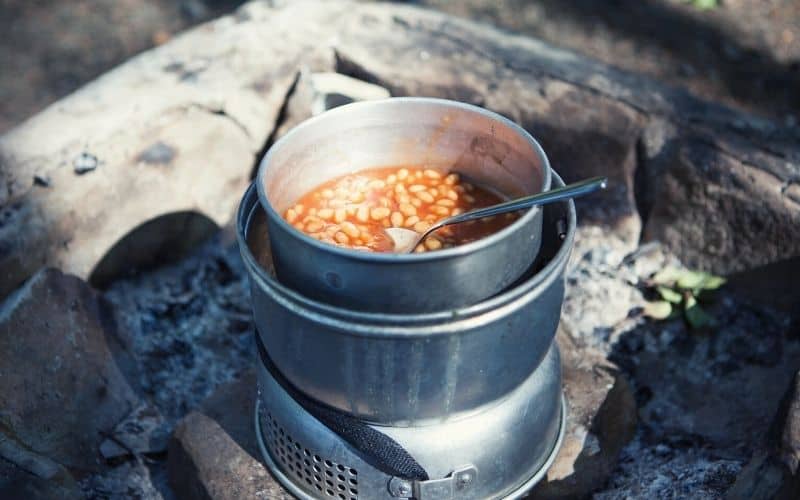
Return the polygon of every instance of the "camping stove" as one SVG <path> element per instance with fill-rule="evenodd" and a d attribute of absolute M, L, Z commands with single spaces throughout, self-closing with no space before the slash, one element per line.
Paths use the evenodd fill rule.
<path fill-rule="evenodd" d="M 418 500 L 519 498 L 544 476 L 560 446 L 565 419 L 558 348 L 554 342 L 564 295 L 564 274 L 572 247 L 576 224 L 574 205 L 571 201 L 542 206 L 541 247 L 523 276 L 498 293 L 476 303 L 439 310 L 403 311 L 364 309 L 312 296 L 277 278 L 293 270 L 284 267 L 277 274 L 269 237 L 283 237 L 269 230 L 269 216 L 254 184 L 245 194 L 237 217 L 237 237 L 249 280 L 260 362 L 256 429 L 266 465 L 287 489 L 301 499 L 366 500 L 414 499 Z M 331 286 L 372 276 L 339 266 L 327 256 L 328 247 L 316 246 L 311 253 L 299 248 L 292 256 L 293 265 L 306 265 L 329 280 Z M 422 283 L 432 282 L 428 292 L 436 294 L 435 281 L 422 279 L 398 295 L 419 293 Z M 452 272 L 474 280 L 472 265 L 454 265 Z M 395 264 L 391 257 L 375 260 L 372 275 Z M 324 154 L 287 158 L 295 163 L 323 161 Z M 281 181 L 284 189 L 303 176 L 289 175 Z M 423 268 L 411 266 L 414 276 L 428 277 Z M 549 170 L 543 153 L 531 158 Z M 565 185 L 552 170 L 552 188 Z M 294 134 L 318 145 L 319 137 Z M 496 175 L 504 174 L 503 163 L 497 162 Z M 392 137 L 399 130 L 378 128 Z M 485 140 L 500 140 L 504 136 L 491 134 Z M 399 260 L 417 263 L 410 256 Z M 356 146 L 341 151 L 361 151 Z M 458 122 L 463 128 L 472 121 Z"/>
<path fill-rule="evenodd" d="M 390 437 L 413 456 L 433 479 L 421 481 L 396 477 L 377 468 L 370 459 L 330 429 L 297 402 L 271 374 L 263 362 L 259 367 L 259 394 L 256 410 L 256 430 L 263 457 L 270 470 L 289 491 L 301 499 L 382 500 L 413 498 L 419 500 L 456 499 L 519 498 L 541 479 L 551 464 L 560 446 L 564 430 L 565 411 L 560 396 L 555 402 L 542 400 L 560 392 L 560 367 L 558 348 L 554 344 L 540 366 L 524 383 L 501 402 L 464 417 L 422 426 L 395 427 L 370 424 L 371 428 Z M 543 428 L 541 422 L 550 423 Z"/>

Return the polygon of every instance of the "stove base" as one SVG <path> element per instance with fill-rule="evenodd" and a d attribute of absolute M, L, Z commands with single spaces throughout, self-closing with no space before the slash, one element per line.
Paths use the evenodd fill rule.
<path fill-rule="evenodd" d="M 259 417 L 261 402 L 257 399 L 255 414 L 255 427 L 258 445 L 265 464 L 271 473 L 285 489 L 301 500 L 319 500 L 325 496 L 315 497 L 311 496 L 299 488 L 285 475 L 273 460 L 265 445 Z M 522 498 L 537 484 L 542 480 L 557 456 L 562 444 L 566 426 L 566 401 L 562 400 L 562 408 L 558 435 L 552 449 L 540 469 L 524 483 L 501 500 L 516 500 Z"/>
<path fill-rule="evenodd" d="M 263 365 L 259 366 L 259 395 L 256 407 L 255 422 L 259 445 L 267 467 L 286 489 L 302 500 L 390 500 L 413 497 L 418 500 L 448 500 L 519 499 L 543 478 L 560 448 L 565 428 L 566 407 L 560 389 L 560 365 L 557 347 L 553 347 L 537 370 L 506 398 L 492 406 L 458 418 L 423 425 L 395 426 L 370 425 L 403 446 L 425 469 L 432 480 L 410 483 L 379 470 L 370 458 L 357 450 L 310 414 L 288 394 Z"/>

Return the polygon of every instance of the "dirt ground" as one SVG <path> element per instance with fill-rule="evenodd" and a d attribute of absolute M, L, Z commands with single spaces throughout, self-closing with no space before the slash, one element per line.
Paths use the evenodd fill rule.
<path fill-rule="evenodd" d="M 480 21 L 516 33 L 538 37 L 557 46 L 566 47 L 624 69 L 643 73 L 671 85 L 681 86 L 698 95 L 794 125 L 800 120 L 800 0 L 722 0 L 715 9 L 699 10 L 682 0 L 420 0 L 408 2 Z M 135 54 L 166 41 L 180 31 L 239 6 L 242 0 L 0 0 L 0 69 L 0 133 Z"/>

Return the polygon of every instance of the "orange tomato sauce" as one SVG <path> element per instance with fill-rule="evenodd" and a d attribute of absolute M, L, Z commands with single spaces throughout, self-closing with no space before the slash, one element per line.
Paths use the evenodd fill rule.
<path fill-rule="evenodd" d="M 303 196 L 283 213 L 284 218 L 298 230 L 323 242 L 352 249 L 376 252 L 393 252 L 393 242 L 384 229 L 399 226 L 422 233 L 439 220 L 475 209 L 500 203 L 503 199 L 493 192 L 462 179 L 458 173 L 446 173 L 432 169 L 413 166 L 368 169 L 336 178 L 322 184 Z M 484 237 L 505 227 L 518 218 L 518 214 L 507 214 L 440 228 L 416 247 L 415 252 L 433 251 L 467 243 Z"/>

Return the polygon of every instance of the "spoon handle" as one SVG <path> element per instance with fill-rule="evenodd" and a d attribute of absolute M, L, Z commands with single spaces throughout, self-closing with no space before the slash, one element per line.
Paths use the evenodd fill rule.
<path fill-rule="evenodd" d="M 474 210 L 442 220 L 436 225 L 440 227 L 505 213 L 544 204 L 585 195 L 607 187 L 607 177 L 595 177 L 589 179 L 525 197 L 519 198 L 487 207 Z"/>

